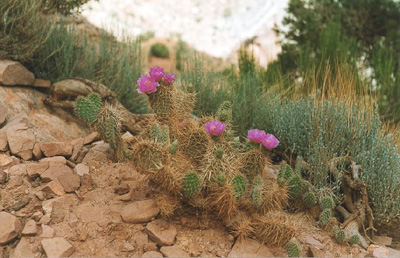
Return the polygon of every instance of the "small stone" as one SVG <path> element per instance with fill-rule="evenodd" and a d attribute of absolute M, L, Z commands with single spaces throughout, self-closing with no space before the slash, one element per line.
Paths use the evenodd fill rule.
<path fill-rule="evenodd" d="M 247 240 L 240 241 L 236 241 L 232 249 L 228 255 L 228 257 L 272 257 L 274 256 L 272 252 L 264 245 L 259 243 L 258 241 L 250 239 L 245 239 Z"/>
<path fill-rule="evenodd" d="M 7 110 L 0 102 L 0 126 L 4 124 L 3 123 L 6 121 L 7 115 Z M 1 151 L 1 146 L 0 149 Z M 1 137 L 1 133 L 0 135 Z"/>
<path fill-rule="evenodd" d="M 162 246 L 160 250 L 162 254 L 166 257 L 190 257 L 190 255 L 177 246 Z"/>
<path fill-rule="evenodd" d="M 200 223 L 198 218 L 196 217 L 190 216 L 185 216 L 180 219 L 180 220 L 183 226 L 184 226 L 191 229 L 198 229 L 200 227 Z"/>
<path fill-rule="evenodd" d="M 31 217 L 34 221 L 38 221 L 43 217 L 43 213 L 40 211 L 36 211 L 38 212 L 34 212 Z"/>
<path fill-rule="evenodd" d="M 145 251 L 157 251 L 158 249 L 157 244 L 155 242 L 151 241 L 150 240 L 144 248 Z"/>
<path fill-rule="evenodd" d="M 60 182 L 63 187 L 65 192 L 69 193 L 74 192 L 80 187 L 80 178 L 78 175 L 70 173 L 66 173 L 57 177 L 58 181 Z"/>
<path fill-rule="evenodd" d="M 374 235 L 372 238 L 373 242 L 377 244 L 377 245 L 384 246 L 388 246 L 392 245 L 392 238 L 387 236 L 378 236 Z"/>
<path fill-rule="evenodd" d="M 146 231 L 148 234 L 150 239 L 155 242 L 159 245 L 162 246 L 166 246 L 164 245 L 170 246 L 174 244 L 177 233 L 176 227 L 173 225 L 161 219 L 157 219 L 146 225 Z"/>
<path fill-rule="evenodd" d="M 82 144 L 86 145 L 98 140 L 100 140 L 100 134 L 99 136 L 98 132 L 93 132 L 91 133 L 85 137 L 84 138 L 84 143 Z"/>
<path fill-rule="evenodd" d="M 29 178 L 32 179 L 34 179 L 42 174 L 49 168 L 49 164 L 45 162 L 41 163 L 28 163 L 26 166 L 27 173 Z"/>
<path fill-rule="evenodd" d="M 160 210 L 155 201 L 150 199 L 149 200 L 137 201 L 128 205 L 124 207 L 121 213 L 122 220 L 128 223 L 135 223 L 135 224 L 148 222 L 152 220 L 153 218 L 159 214 Z"/>
<path fill-rule="evenodd" d="M 41 149 L 40 150 L 40 145 L 39 143 L 35 143 L 35 144 L 32 151 L 33 156 L 35 160 L 39 160 L 41 159 L 43 155 Z"/>
<path fill-rule="evenodd" d="M 71 156 L 72 154 L 73 145 L 71 143 L 65 142 L 45 142 L 47 143 L 42 143 L 40 144 L 40 148 L 42 152 L 46 157 L 61 156 Z"/>
<path fill-rule="evenodd" d="M 40 175 L 43 181 L 43 182 L 47 182 L 57 180 L 58 177 L 64 174 L 73 174 L 73 170 L 69 167 L 59 162 L 49 162 L 49 168 L 44 172 Z"/>
<path fill-rule="evenodd" d="M 308 256 L 311 257 L 326 257 L 327 255 L 321 250 L 317 247 L 313 245 L 309 246 L 308 252 Z"/>
<path fill-rule="evenodd" d="M 121 137 L 123 141 L 128 142 L 129 142 L 135 139 L 135 137 L 128 131 L 124 133 Z"/>
<path fill-rule="evenodd" d="M 0 131 L 0 151 L 7 151 L 8 144 L 6 132 L 4 131 Z M 1 126 L 1 122 L 0 124 Z"/>
<path fill-rule="evenodd" d="M 56 238 L 44 239 L 40 242 L 48 258 L 49 257 L 55 258 L 64 257 L 68 257 L 74 252 L 74 248 L 65 238 L 61 237 L 54 237 Z"/>
<path fill-rule="evenodd" d="M 75 171 L 77 175 L 82 176 L 85 174 L 89 174 L 90 170 L 88 165 L 80 163 L 75 166 L 74 171 Z"/>
<path fill-rule="evenodd" d="M 28 70 L 20 63 L 15 61 L 7 60 L 0 60 L 0 84 L 3 85 L 11 86 L 22 85 L 30 85 L 34 84 L 35 78 L 33 74 Z"/>
<path fill-rule="evenodd" d="M 9 207 L 9 210 L 12 211 L 17 211 L 21 209 L 27 205 L 31 200 L 31 197 L 27 196 L 24 196 L 24 197 L 15 202 L 14 204 Z"/>
<path fill-rule="evenodd" d="M 91 190 L 94 189 L 95 186 L 92 178 L 90 174 L 84 174 L 81 179 L 81 189 L 83 188 L 87 190 Z"/>
<path fill-rule="evenodd" d="M 35 235 L 37 232 L 37 227 L 36 222 L 32 219 L 26 222 L 24 227 L 22 231 L 22 235 Z"/>
<path fill-rule="evenodd" d="M 61 156 L 53 156 L 55 157 L 50 157 L 44 158 L 40 160 L 40 163 L 49 163 L 47 164 L 51 165 L 55 163 L 62 163 L 60 164 L 66 165 L 66 161 L 65 157 Z"/>
<path fill-rule="evenodd" d="M 51 181 L 41 188 L 41 190 L 45 195 L 47 199 L 51 198 L 55 196 L 61 196 L 65 194 L 65 192 L 63 186 L 57 181 Z"/>
<path fill-rule="evenodd" d="M 122 195 L 128 193 L 130 189 L 128 184 L 124 183 L 120 184 L 118 184 L 114 189 L 114 193 L 119 194 L 117 195 Z"/>
<path fill-rule="evenodd" d="M 19 242 L 15 249 L 11 252 L 10 257 L 11 258 L 30 257 L 34 257 L 34 253 L 32 251 L 32 247 L 27 238 L 23 237 Z"/>
<path fill-rule="evenodd" d="M 308 236 L 307 235 L 306 240 L 305 242 L 310 245 L 316 246 L 317 248 L 322 249 L 324 248 L 324 246 L 321 242 L 317 240 L 314 237 Z"/>
<path fill-rule="evenodd" d="M 40 79 L 35 79 L 33 86 L 43 88 L 50 88 L 51 86 L 51 81 Z"/>
<path fill-rule="evenodd" d="M 37 191 L 34 193 L 35 195 L 40 201 L 44 201 L 46 197 L 43 191 Z"/>
<path fill-rule="evenodd" d="M 31 159 L 33 155 L 33 148 L 35 144 L 35 138 L 33 130 L 28 126 L 28 122 L 27 121 L 19 123 L 9 126 L 6 131 L 8 143 L 11 153 L 25 160 Z"/>
<path fill-rule="evenodd" d="M 40 237 L 45 238 L 53 238 L 55 233 L 55 230 L 49 226 L 48 226 L 44 224 L 41 225 L 42 231 L 42 235 L 41 233 Z"/>
<path fill-rule="evenodd" d="M 2 170 L 0 168 L 0 184 L 5 184 L 8 180 L 8 174 Z"/>
<path fill-rule="evenodd" d="M 17 164 L 19 165 L 15 165 L 10 168 L 9 167 L 8 174 L 11 176 L 23 176 L 27 174 L 27 169 L 25 164 Z"/>
<path fill-rule="evenodd" d="M 141 231 L 138 231 L 138 232 L 134 234 L 133 239 L 135 243 L 135 247 L 136 246 L 139 248 L 146 248 L 148 243 L 149 243 L 148 236 L 147 234 Z"/>
<path fill-rule="evenodd" d="M 122 247 L 122 251 L 125 252 L 131 252 L 135 250 L 132 244 L 131 244 L 127 242 L 125 242 Z"/>
<path fill-rule="evenodd" d="M 369 257 L 382 258 L 388 257 L 389 252 L 388 251 L 387 249 L 382 247 L 378 245 L 370 245 L 369 247 L 368 245 L 367 251 L 370 253 L 365 256 L 365 257 Z"/>
<path fill-rule="evenodd" d="M 91 88 L 85 84 L 85 83 L 78 80 L 72 79 L 68 79 L 61 81 L 57 82 L 52 85 L 53 86 L 52 91 L 59 96 L 71 97 L 86 96 L 90 93 L 92 92 Z"/>
<path fill-rule="evenodd" d="M 8 155 L 4 154 L 0 154 L 0 168 L 5 169 L 6 169 L 14 165 L 14 161 L 13 158 Z"/>
<path fill-rule="evenodd" d="M 42 216 L 38 223 L 40 224 L 44 224 L 46 225 L 50 223 L 51 219 L 49 215 L 45 215 L 43 216 Z"/>
<path fill-rule="evenodd" d="M 149 257 L 162 258 L 163 256 L 160 252 L 154 251 L 147 251 L 149 252 L 145 252 L 142 256 L 143 257 Z"/>
<path fill-rule="evenodd" d="M 8 213 L 4 212 L 0 212 L 0 245 L 4 245 L 11 241 L 18 236 L 19 233 L 21 232 L 22 228 L 21 222 L 14 216 Z"/>
<path fill-rule="evenodd" d="M 74 161 L 76 162 L 79 155 L 84 145 L 84 140 L 83 138 L 79 138 L 74 140 L 70 143 L 73 145 L 73 149 L 72 154 L 70 158 L 70 160 Z"/>

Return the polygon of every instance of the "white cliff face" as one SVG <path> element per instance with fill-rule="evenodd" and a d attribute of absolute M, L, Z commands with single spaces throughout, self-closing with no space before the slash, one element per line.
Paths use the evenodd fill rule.
<path fill-rule="evenodd" d="M 182 39 L 197 49 L 215 57 L 227 58 L 244 40 L 254 37 L 267 34 L 269 38 L 274 37 L 273 33 L 265 33 L 271 30 L 275 22 L 279 24 L 284 16 L 288 0 L 213 0 L 209 1 L 203 0 L 101 0 L 88 2 L 83 8 L 82 14 L 92 23 L 113 33 L 118 37 L 125 35 L 134 37 L 147 32 L 154 32 L 156 37 L 172 37 L 180 35 Z M 274 38 L 262 48 L 270 47 L 273 52 L 277 52 Z"/>

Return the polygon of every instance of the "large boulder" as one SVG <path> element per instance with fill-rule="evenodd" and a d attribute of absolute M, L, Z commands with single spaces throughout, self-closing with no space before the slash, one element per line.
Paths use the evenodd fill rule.
<path fill-rule="evenodd" d="M 3 85 L 11 86 L 20 85 L 30 85 L 34 84 L 35 80 L 34 74 L 30 72 L 20 63 L 15 61 L 7 60 L 0 60 L 0 84 Z"/>

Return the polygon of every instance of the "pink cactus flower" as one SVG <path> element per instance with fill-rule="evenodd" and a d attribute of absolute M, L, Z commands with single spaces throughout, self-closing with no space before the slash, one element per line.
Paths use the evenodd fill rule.
<path fill-rule="evenodd" d="M 140 93 L 146 93 L 144 94 L 152 93 L 156 91 L 159 84 L 152 78 L 146 75 L 143 75 L 138 79 L 137 84 L 138 82 L 138 87 L 137 91 Z"/>
<path fill-rule="evenodd" d="M 248 131 L 248 139 L 254 143 L 261 143 L 263 139 L 266 135 L 266 133 L 264 130 L 254 129 L 253 129 Z"/>
<path fill-rule="evenodd" d="M 171 85 L 173 82 L 174 84 L 175 78 L 174 74 L 165 74 L 164 77 L 164 83 L 168 85 Z"/>
<path fill-rule="evenodd" d="M 149 73 L 150 77 L 156 81 L 156 82 L 160 82 L 164 77 L 164 69 L 158 66 L 154 66 L 156 67 L 151 67 L 149 71 Z"/>
<path fill-rule="evenodd" d="M 211 121 L 206 123 L 205 126 L 206 132 L 211 135 L 216 136 L 217 136 L 221 134 L 225 131 L 226 127 L 227 126 L 223 123 L 217 120 L 213 120 Z"/>
<path fill-rule="evenodd" d="M 267 149 L 270 150 L 278 146 L 279 145 L 279 141 L 274 135 L 270 134 L 266 134 L 263 139 L 262 142 L 263 146 Z"/>

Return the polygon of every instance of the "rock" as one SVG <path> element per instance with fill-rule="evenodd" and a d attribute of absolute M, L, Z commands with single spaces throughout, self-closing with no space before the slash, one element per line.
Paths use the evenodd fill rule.
<path fill-rule="evenodd" d="M 150 239 L 155 242 L 159 245 L 162 246 L 166 246 L 164 245 L 170 246 L 174 244 L 177 233 L 176 227 L 173 225 L 161 219 L 157 219 L 149 223 L 146 227 L 146 231 L 149 236 Z"/>
<path fill-rule="evenodd" d="M 67 79 L 67 80 L 60 81 L 53 84 L 52 90 L 53 94 L 57 95 L 59 97 L 72 97 L 85 96 L 92 92 L 91 88 L 84 83 L 78 80 L 71 79 Z"/>
<path fill-rule="evenodd" d="M 21 209 L 27 205 L 31 200 L 31 197 L 27 196 L 25 196 L 23 197 L 17 201 L 12 205 L 8 208 L 8 211 L 17 211 Z"/>
<path fill-rule="evenodd" d="M 135 243 L 135 246 L 139 247 L 137 248 L 142 248 L 142 249 L 146 248 L 149 242 L 147 234 L 141 231 L 139 231 L 134 234 L 133 239 Z"/>
<path fill-rule="evenodd" d="M 73 146 L 71 143 L 65 142 L 47 142 L 45 143 L 41 143 L 40 145 L 40 149 L 45 156 L 47 157 L 60 156 L 64 156 L 68 157 L 72 155 Z"/>
<path fill-rule="evenodd" d="M 39 221 L 39 224 L 45 224 L 45 225 L 49 224 L 51 220 L 50 216 L 46 215 L 45 215 L 41 217 Z"/>
<path fill-rule="evenodd" d="M 65 194 L 65 192 L 63 186 L 57 181 L 51 181 L 45 185 L 40 189 L 45 195 L 46 199 L 48 199 L 57 196 L 61 196 Z"/>
<path fill-rule="evenodd" d="M 228 257 L 272 257 L 274 256 L 272 252 L 265 245 L 261 244 L 255 240 L 249 239 L 248 239 L 240 241 L 236 241 L 232 249 L 228 255 Z"/>
<path fill-rule="evenodd" d="M 33 252 L 32 251 L 32 247 L 27 238 L 26 237 L 22 237 L 15 249 L 11 252 L 10 257 L 11 258 L 31 257 L 33 257 L 35 256 Z"/>
<path fill-rule="evenodd" d="M 125 252 L 130 252 L 135 250 L 135 249 L 132 244 L 131 244 L 127 242 L 125 242 L 122 247 L 122 251 Z"/>
<path fill-rule="evenodd" d="M 30 127 L 27 122 L 23 123 L 19 123 L 8 127 L 6 131 L 7 135 L 7 139 L 10 150 L 12 154 L 22 158 L 22 159 L 27 160 L 31 159 L 33 155 L 33 148 L 35 144 L 35 137 L 33 131 Z"/>
<path fill-rule="evenodd" d="M 100 136 L 98 132 L 93 132 L 91 133 L 85 137 L 83 139 L 83 144 L 86 145 L 92 143 L 92 142 L 100 140 Z"/>
<path fill-rule="evenodd" d="M 74 252 L 74 248 L 65 238 L 61 237 L 54 237 L 56 238 L 44 239 L 40 242 L 48 258 L 49 257 L 55 258 L 62 257 L 68 257 Z"/>
<path fill-rule="evenodd" d="M 321 250 L 317 247 L 313 245 L 312 245 L 310 246 L 309 247 L 308 252 L 308 256 L 311 257 L 325 257 L 327 256 L 324 251 Z"/>
<path fill-rule="evenodd" d="M 387 248 L 389 255 L 387 256 L 392 257 L 400 257 L 400 250 L 398 250 L 391 248 L 387 247 Z"/>
<path fill-rule="evenodd" d="M 34 212 L 31 217 L 34 221 L 38 221 L 43 217 L 43 213 L 40 211 L 36 211 L 38 212 Z"/>
<path fill-rule="evenodd" d="M 9 86 L 22 85 L 31 85 L 34 83 L 35 79 L 34 75 L 30 72 L 20 63 L 15 61 L 7 60 L 0 60 L 0 84 L 3 85 Z"/>
<path fill-rule="evenodd" d="M 101 208 L 99 206 L 95 206 L 91 204 L 82 204 L 76 208 L 77 214 L 79 218 L 82 222 L 100 222 L 104 220 L 103 212 Z"/>
<path fill-rule="evenodd" d="M 43 155 L 41 149 L 40 150 L 40 145 L 39 143 L 35 143 L 35 144 L 32 151 L 33 156 L 35 160 L 39 160 L 41 159 Z"/>
<path fill-rule="evenodd" d="M 8 155 L 4 154 L 0 154 L 0 168 L 2 169 L 6 169 L 14 165 L 14 159 Z"/>
<path fill-rule="evenodd" d="M 49 168 L 49 164 L 45 162 L 41 163 L 28 163 L 26 166 L 27 174 L 30 179 L 34 179 L 42 174 Z"/>
<path fill-rule="evenodd" d="M 99 143 L 101 144 L 97 144 L 92 148 L 90 149 L 83 159 L 82 162 L 87 164 L 91 161 L 100 161 L 104 162 L 105 161 L 110 157 L 112 152 L 108 143 Z"/>
<path fill-rule="evenodd" d="M 66 165 L 66 161 L 68 161 L 64 158 L 66 157 L 60 156 L 53 156 L 55 157 L 50 157 L 44 158 L 39 161 L 41 163 L 47 163 L 49 165 L 54 165 L 56 163 L 62 163 L 60 164 Z"/>
<path fill-rule="evenodd" d="M 41 88 L 50 88 L 51 86 L 51 81 L 40 79 L 35 79 L 33 86 Z"/>
<path fill-rule="evenodd" d="M 2 126 L 6 120 L 7 116 L 7 110 L 4 105 L 3 106 L 0 102 L 0 126 Z"/>
<path fill-rule="evenodd" d="M 19 233 L 21 232 L 22 228 L 21 222 L 14 216 L 8 213 L 4 212 L 0 212 L 0 245 L 4 245 L 6 244 L 18 236 Z"/>
<path fill-rule="evenodd" d="M 162 246 L 160 250 L 162 254 L 166 257 L 190 257 L 190 255 L 177 246 Z"/>
<path fill-rule="evenodd" d="M 80 163 L 79 165 L 78 163 L 74 169 L 74 171 L 75 171 L 77 175 L 82 176 L 85 174 L 89 174 L 90 171 L 89 166 L 88 166 L 84 164 Z"/>
<path fill-rule="evenodd" d="M 309 236 L 307 236 L 305 242 L 310 245 L 314 246 L 320 249 L 323 249 L 324 247 L 324 246 L 321 242 L 317 240 L 313 237 Z"/>
<path fill-rule="evenodd" d="M 57 177 L 58 181 L 60 182 L 63 187 L 65 192 L 69 193 L 74 192 L 80 187 L 80 178 L 78 175 L 70 173 L 66 173 Z"/>
<path fill-rule="evenodd" d="M 42 235 L 41 233 L 40 237 L 45 238 L 53 238 L 55 233 L 55 230 L 49 226 L 43 224 L 41 225 L 42 231 Z"/>
<path fill-rule="evenodd" d="M 128 184 L 125 183 L 119 184 L 114 188 L 114 193 L 119 194 L 117 195 L 122 195 L 128 193 L 130 189 Z"/>
<path fill-rule="evenodd" d="M 137 223 L 135 224 L 148 222 L 152 219 L 159 214 L 160 210 L 155 201 L 150 199 L 149 200 L 137 201 L 128 205 L 124 207 L 121 213 L 121 216 L 124 222 L 133 223 Z"/>
<path fill-rule="evenodd" d="M 158 257 L 162 258 L 163 256 L 160 252 L 154 251 L 147 251 L 149 252 L 145 252 L 142 256 L 143 257 Z"/>
<path fill-rule="evenodd" d="M 374 235 L 372 238 L 373 242 L 377 244 L 377 245 L 384 246 L 388 246 L 392 245 L 392 238 L 387 236 L 378 236 Z"/>
<path fill-rule="evenodd" d="M 31 219 L 26 222 L 24 227 L 22 231 L 22 235 L 33 235 L 37 234 L 37 227 L 36 222 L 32 219 Z"/>
<path fill-rule="evenodd" d="M 2 130 L 4 131 L 0 131 L 0 151 L 7 151 L 8 144 L 6 131 Z M 1 126 L 1 122 L 0 124 Z"/>
<path fill-rule="evenodd" d="M 182 225 L 188 228 L 193 229 L 198 229 L 200 226 L 200 222 L 198 218 L 196 217 L 189 216 L 185 216 L 180 219 Z"/>
<path fill-rule="evenodd" d="M 47 182 L 57 180 L 58 177 L 64 174 L 73 174 L 73 172 L 71 168 L 59 162 L 53 162 L 55 163 L 49 162 L 49 168 L 44 172 L 40 175 L 43 181 L 43 182 Z"/>
<path fill-rule="evenodd" d="M 389 252 L 388 251 L 386 248 L 381 247 L 377 245 L 371 245 L 369 246 L 368 246 L 367 250 L 369 253 L 364 257 L 372 257 L 381 258 L 388 257 Z"/>
<path fill-rule="evenodd" d="M 67 215 L 70 214 L 71 210 L 75 210 L 78 203 L 78 200 L 76 196 L 71 194 L 67 194 L 67 195 L 62 196 L 42 202 L 42 208 L 46 215 L 50 217 L 52 222 L 54 223 L 58 223 L 62 222 Z"/>
<path fill-rule="evenodd" d="M 27 175 L 27 169 L 25 164 L 17 164 L 19 165 L 15 165 L 10 168 L 9 168 L 8 172 L 9 176 L 23 176 Z"/>
<path fill-rule="evenodd" d="M 121 137 L 124 142 L 129 142 L 135 139 L 135 137 L 128 131 L 124 133 Z"/>
<path fill-rule="evenodd" d="M 0 184 L 5 184 L 8 180 L 8 174 L 2 170 L 0 168 Z"/>
<path fill-rule="evenodd" d="M 95 188 L 95 186 L 92 178 L 90 174 L 84 174 L 81 179 L 81 189 L 83 188 L 87 190 L 91 190 Z"/>

